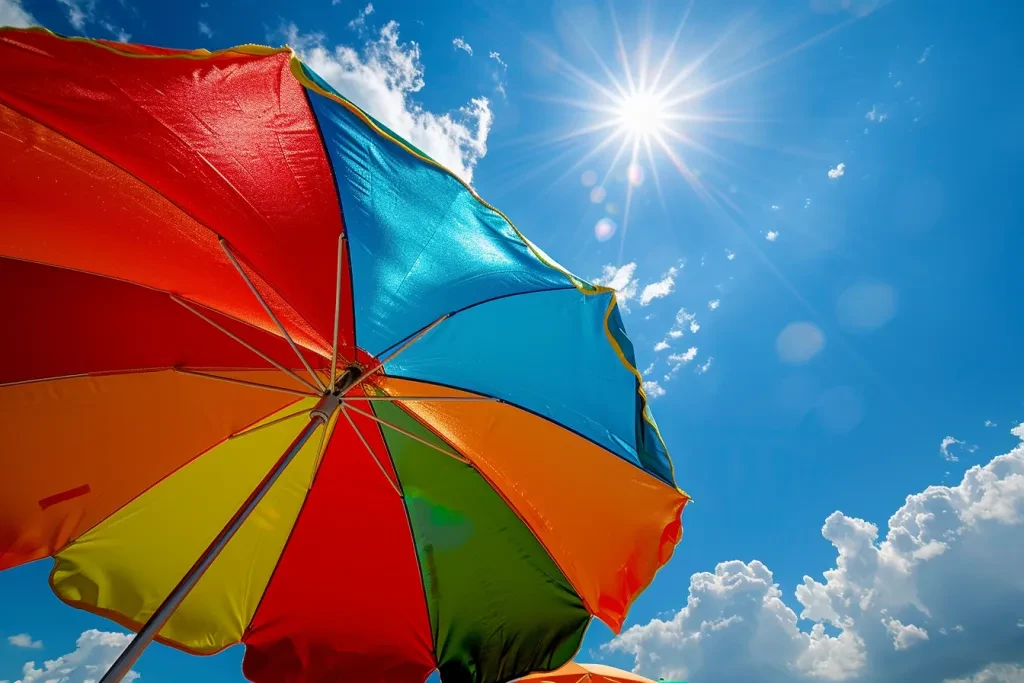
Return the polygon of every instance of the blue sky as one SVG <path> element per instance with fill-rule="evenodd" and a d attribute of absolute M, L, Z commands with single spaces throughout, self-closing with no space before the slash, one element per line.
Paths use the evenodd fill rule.
<path fill-rule="evenodd" d="M 1024 556 L 1024 429 L 1010 433 L 1024 416 L 1021 338 L 1024 94 L 1016 84 L 1024 63 L 1014 30 L 1024 15 L 1013 3 L 934 2 L 930 0 L 697 1 L 667 59 L 661 84 L 687 73 L 663 100 L 685 100 L 663 110 L 657 137 L 650 121 L 625 118 L 642 143 L 632 172 L 630 145 L 614 164 L 620 139 L 602 145 L 615 127 L 598 127 L 630 107 L 601 93 L 628 82 L 617 49 L 616 24 L 637 79 L 642 45 L 649 46 L 648 77 L 657 70 L 687 9 L 685 3 L 545 1 L 424 3 L 350 0 L 148 3 L 137 0 L 0 0 L 0 23 L 36 22 L 59 32 L 179 47 L 291 42 L 339 90 L 467 178 L 541 247 L 574 272 L 619 287 L 627 325 L 682 487 L 695 497 L 676 556 L 639 600 L 620 639 L 595 622 L 579 657 L 693 681 L 916 680 L 1024 681 L 1024 586 L 1018 577 Z M 89 632 L 118 630 L 111 623 L 65 607 L 46 588 L 48 561 L 0 574 L 0 680 L 47 681 L 43 674 L 22 675 L 25 661 L 101 662 L 118 643 Z M 137 666 L 143 681 L 240 681 L 240 648 L 203 660 L 154 645 Z"/>

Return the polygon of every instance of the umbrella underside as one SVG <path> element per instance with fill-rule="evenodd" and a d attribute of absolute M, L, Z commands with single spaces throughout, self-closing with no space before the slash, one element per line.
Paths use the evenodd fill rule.
<path fill-rule="evenodd" d="M 670 556 L 681 534 L 679 515 L 688 498 L 675 487 L 670 463 L 645 400 L 612 292 L 585 284 L 552 262 L 463 184 L 334 93 L 287 52 L 247 47 L 215 53 L 184 53 L 4 29 L 0 39 L 0 181 L 5 226 L 0 233 L 0 291 L 17 293 L 0 301 L 7 331 L 0 368 L 4 474 L 0 489 L 0 569 L 52 556 L 51 586 L 60 599 L 138 630 L 306 425 L 320 392 L 343 368 L 378 369 L 349 390 L 330 423 L 318 429 L 160 632 L 161 641 L 200 655 L 245 643 L 244 673 L 253 681 L 420 681 L 436 668 L 449 681 L 497 681 L 558 667 L 574 655 L 592 614 L 618 629 L 632 601 Z"/>

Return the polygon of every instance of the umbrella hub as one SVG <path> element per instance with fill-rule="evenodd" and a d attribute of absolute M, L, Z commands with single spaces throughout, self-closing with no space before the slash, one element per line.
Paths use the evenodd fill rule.
<path fill-rule="evenodd" d="M 335 411 L 340 407 L 342 400 L 342 396 L 331 393 L 326 393 L 320 400 L 314 408 L 310 412 L 310 418 L 314 420 L 322 420 L 326 425 Z"/>
<path fill-rule="evenodd" d="M 361 376 L 362 371 L 360 367 L 354 364 L 347 367 L 345 371 L 336 379 L 333 390 L 329 393 L 339 397 L 348 392 Z"/>

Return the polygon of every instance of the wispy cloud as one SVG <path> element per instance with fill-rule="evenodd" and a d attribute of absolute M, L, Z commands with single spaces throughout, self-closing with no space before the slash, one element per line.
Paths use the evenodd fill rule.
<path fill-rule="evenodd" d="M 946 436 L 942 441 L 940 445 L 940 453 L 945 460 L 952 462 L 956 462 L 960 459 L 953 451 L 954 447 L 970 453 L 977 451 L 978 447 L 975 445 L 968 445 L 963 441 L 951 436 Z"/>
<path fill-rule="evenodd" d="M 725 249 L 726 257 L 730 261 L 735 259 L 735 253 L 728 249 Z"/>
<path fill-rule="evenodd" d="M 681 354 L 674 354 L 670 355 L 668 360 L 672 363 L 677 364 L 687 364 L 696 358 L 698 351 L 698 347 L 691 347 Z"/>
<path fill-rule="evenodd" d="M 131 34 L 107 21 L 100 22 L 102 27 L 116 37 L 117 41 L 125 43 L 131 39 Z"/>
<path fill-rule="evenodd" d="M 359 50 L 346 45 L 328 46 L 324 35 L 317 32 L 302 34 L 293 23 L 281 29 L 287 41 L 313 70 L 365 110 L 468 182 L 472 180 L 473 169 L 487 151 L 487 139 L 494 119 L 487 97 L 475 97 L 456 111 L 438 114 L 425 110 L 413 97 L 425 86 L 425 70 L 420 60 L 420 47 L 414 42 L 400 43 L 398 22 L 390 21 Z M 359 15 L 364 19 L 372 10 L 371 4 Z"/>
<path fill-rule="evenodd" d="M 661 397 L 666 394 L 666 390 L 655 380 L 648 380 L 643 382 L 643 389 L 648 398 L 653 399 Z"/>
<path fill-rule="evenodd" d="M 368 3 L 348 24 L 348 27 L 353 30 L 360 30 L 365 27 L 367 18 L 374 12 L 374 7 L 372 3 Z"/>
<path fill-rule="evenodd" d="M 708 308 L 711 310 L 715 310 L 720 307 L 720 301 L 719 299 L 715 299 L 708 302 Z"/>
<path fill-rule="evenodd" d="M 463 37 L 457 37 L 452 39 L 452 43 L 453 47 L 457 50 L 462 50 L 472 57 L 473 51 L 471 45 L 466 42 Z"/>
<path fill-rule="evenodd" d="M 87 21 L 92 20 L 91 12 L 95 3 L 88 3 L 84 9 L 76 0 L 58 0 L 59 3 L 64 6 L 70 23 L 75 29 L 80 31 L 84 29 Z"/>
<path fill-rule="evenodd" d="M 984 426 L 990 428 L 997 427 L 998 425 L 994 421 L 986 419 L 984 422 Z"/>
<path fill-rule="evenodd" d="M 678 271 L 676 267 L 671 267 L 665 274 L 662 279 L 653 283 L 646 285 L 643 289 L 640 296 L 640 302 L 641 306 L 646 306 L 653 300 L 665 297 L 673 291 L 674 287 L 674 279 Z"/>
<path fill-rule="evenodd" d="M 502 60 L 500 53 L 493 51 L 489 51 L 489 59 L 497 62 L 497 66 L 492 72 L 492 78 L 495 83 L 495 90 L 504 97 L 507 97 L 506 88 L 508 64 Z"/>
<path fill-rule="evenodd" d="M 43 649 L 43 644 L 41 640 L 34 640 L 29 633 L 22 633 L 8 637 L 8 642 L 15 647 L 30 649 Z M 2 18 L 2 14 L 0 14 L 0 18 Z"/>
<path fill-rule="evenodd" d="M 866 112 L 865 118 L 870 121 L 880 123 L 888 118 L 888 114 L 881 111 L 877 105 L 873 105 L 870 111 Z"/>
<path fill-rule="evenodd" d="M 198 29 L 199 33 L 210 39 L 213 35 L 213 31 L 207 23 L 203 21 L 198 21 Z"/>
<path fill-rule="evenodd" d="M 713 357 L 709 356 L 706 361 L 702 364 L 698 365 L 695 370 L 695 374 L 702 375 L 708 372 L 711 367 L 713 361 Z"/>
<path fill-rule="evenodd" d="M 923 52 L 917 61 L 919 65 L 926 62 L 934 46 L 930 45 L 925 48 Z"/>
<path fill-rule="evenodd" d="M 654 349 L 655 352 L 660 352 L 668 349 L 670 346 L 668 342 L 663 340 L 655 344 Z"/>
<path fill-rule="evenodd" d="M 828 177 L 833 180 L 842 177 L 845 173 L 845 163 L 839 162 L 836 167 L 829 169 L 828 173 Z"/>
<path fill-rule="evenodd" d="M 779 235 L 779 231 L 768 231 L 765 235 L 765 239 L 770 242 L 774 242 L 778 239 Z"/>
<path fill-rule="evenodd" d="M 642 375 L 645 376 L 649 376 L 653 371 L 655 367 L 655 363 L 651 363 L 648 367 L 643 370 Z"/>

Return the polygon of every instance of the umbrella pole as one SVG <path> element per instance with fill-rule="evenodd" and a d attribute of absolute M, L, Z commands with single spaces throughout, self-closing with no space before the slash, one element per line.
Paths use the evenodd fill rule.
<path fill-rule="evenodd" d="M 257 506 L 279 477 L 300 451 L 319 426 L 326 426 L 330 418 L 340 405 L 339 397 L 326 394 L 310 412 L 310 420 L 260 483 L 168 596 L 153 614 L 102 678 L 100 683 L 119 683 L 139 658 L 145 648 L 155 637 L 181 603 Z"/>

